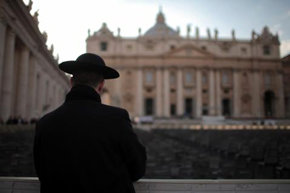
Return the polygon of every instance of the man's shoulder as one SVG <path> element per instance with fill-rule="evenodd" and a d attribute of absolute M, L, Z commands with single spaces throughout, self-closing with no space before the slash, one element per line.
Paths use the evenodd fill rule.
<path fill-rule="evenodd" d="M 61 106 L 56 109 L 43 115 L 37 122 L 39 126 L 41 123 L 45 123 L 44 124 L 48 121 L 50 121 L 50 119 L 57 118 L 58 116 L 57 117 L 57 112 L 58 112 Z"/>
<path fill-rule="evenodd" d="M 122 108 L 108 105 L 104 104 L 101 104 L 102 111 L 103 109 L 106 112 L 111 113 L 109 114 L 120 116 L 120 115 L 126 117 L 126 118 L 129 117 L 128 111 Z"/>
<path fill-rule="evenodd" d="M 117 107 L 103 104 L 99 104 L 98 106 L 90 106 L 89 111 L 88 109 L 85 113 L 80 109 L 77 114 L 81 114 L 92 115 L 96 116 L 97 119 L 101 119 L 106 120 L 109 118 L 111 120 L 117 120 L 115 121 L 122 119 L 130 119 L 128 111 L 122 108 Z M 69 111 L 72 109 L 68 109 L 65 104 L 54 110 L 44 115 L 38 122 L 40 125 L 44 124 L 44 125 L 50 122 L 56 122 L 61 121 L 65 118 L 70 118 L 71 116 L 75 116 L 75 112 Z M 80 117 L 79 117 L 79 119 L 85 119 Z"/>

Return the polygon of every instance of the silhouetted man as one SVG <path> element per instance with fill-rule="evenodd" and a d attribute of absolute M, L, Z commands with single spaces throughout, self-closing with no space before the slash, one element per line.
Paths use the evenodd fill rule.
<path fill-rule="evenodd" d="M 104 86 L 104 79 L 111 79 L 119 77 L 119 73 L 115 70 L 106 66 L 102 58 L 94 54 L 87 53 L 78 57 L 76 61 L 69 61 L 61 63 L 58 67 L 63 71 L 74 76 L 71 78 L 72 88 L 66 97 L 65 103 L 52 112 L 40 119 L 36 125 L 36 131 L 34 145 L 34 152 L 35 168 L 41 184 L 41 193 L 73 193 L 71 192 L 86 193 L 135 192 L 132 183 L 142 177 L 145 171 L 146 155 L 145 149 L 141 144 L 132 129 L 127 111 L 123 109 L 101 104 L 100 94 Z"/>

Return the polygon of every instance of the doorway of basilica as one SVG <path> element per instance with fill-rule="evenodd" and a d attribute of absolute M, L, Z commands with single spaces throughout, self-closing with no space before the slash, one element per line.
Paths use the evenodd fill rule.
<path fill-rule="evenodd" d="M 225 99 L 222 100 L 222 115 L 227 117 L 231 116 L 231 103 L 230 99 L 225 98 Z"/>
<path fill-rule="evenodd" d="M 273 117 L 275 113 L 274 109 L 275 105 L 275 95 L 273 91 L 269 90 L 264 93 L 264 109 L 265 117 Z"/>
<path fill-rule="evenodd" d="M 145 115 L 153 115 L 154 113 L 154 109 L 153 111 L 154 107 L 154 102 L 153 98 L 146 98 L 145 101 Z"/>
<path fill-rule="evenodd" d="M 170 115 L 172 116 L 176 116 L 176 105 L 175 104 L 171 104 L 170 107 Z"/>
<path fill-rule="evenodd" d="M 185 98 L 185 116 L 189 117 L 193 117 L 193 104 L 194 102 L 192 98 Z"/>

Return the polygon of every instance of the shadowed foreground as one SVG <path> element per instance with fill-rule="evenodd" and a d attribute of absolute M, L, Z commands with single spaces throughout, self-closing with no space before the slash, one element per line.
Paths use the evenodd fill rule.
<path fill-rule="evenodd" d="M 136 129 L 137 134 L 146 147 L 148 156 L 147 171 L 144 178 L 155 179 L 258 179 L 290 179 L 290 141 L 290 130 L 185 130 L 176 129 L 166 130 L 160 129 L 149 131 L 151 132 Z M 34 129 L 32 125 L 0 126 L 0 176 L 36 176 L 33 165 L 32 149 L 33 145 Z"/>

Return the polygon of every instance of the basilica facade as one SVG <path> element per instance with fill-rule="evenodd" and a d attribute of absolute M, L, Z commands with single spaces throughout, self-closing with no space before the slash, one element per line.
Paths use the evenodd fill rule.
<path fill-rule="evenodd" d="M 266 26 L 259 34 L 253 31 L 251 39 L 243 40 L 237 39 L 233 30 L 232 37 L 227 39 L 219 38 L 217 29 L 212 35 L 210 30 L 207 31 L 207 37 L 201 37 L 198 28 L 195 29 L 195 34 L 191 35 L 189 27 L 185 37 L 181 36 L 178 29 L 174 30 L 166 24 L 164 13 L 160 11 L 157 16 L 155 25 L 142 34 L 140 29 L 138 37 L 134 38 L 124 38 L 120 36 L 120 29 L 115 36 L 105 23 L 100 29 L 87 37 L 87 52 L 99 54 L 103 57 L 107 65 L 114 67 L 120 72 L 120 79 L 106 81 L 106 88 L 102 96 L 103 102 L 112 105 L 126 108 L 132 116 L 141 116 L 150 115 L 156 117 L 188 117 L 199 118 L 203 116 L 222 116 L 236 118 L 281 118 L 285 116 L 284 101 L 283 72 L 279 50 L 280 44 L 278 35 L 273 35 Z"/>
<path fill-rule="evenodd" d="M 32 1 L 25 5 L 22 0 L 0 0 L 0 122 L 5 122 L 10 119 L 28 121 L 32 119 L 37 119 L 46 113 L 54 109 L 64 101 L 64 98 L 70 86 L 68 77 L 63 72 L 59 70 L 57 59 L 53 55 L 53 46 L 48 49 L 46 45 L 47 35 L 45 32 L 41 33 L 38 27 L 38 11 L 31 15 Z"/>

